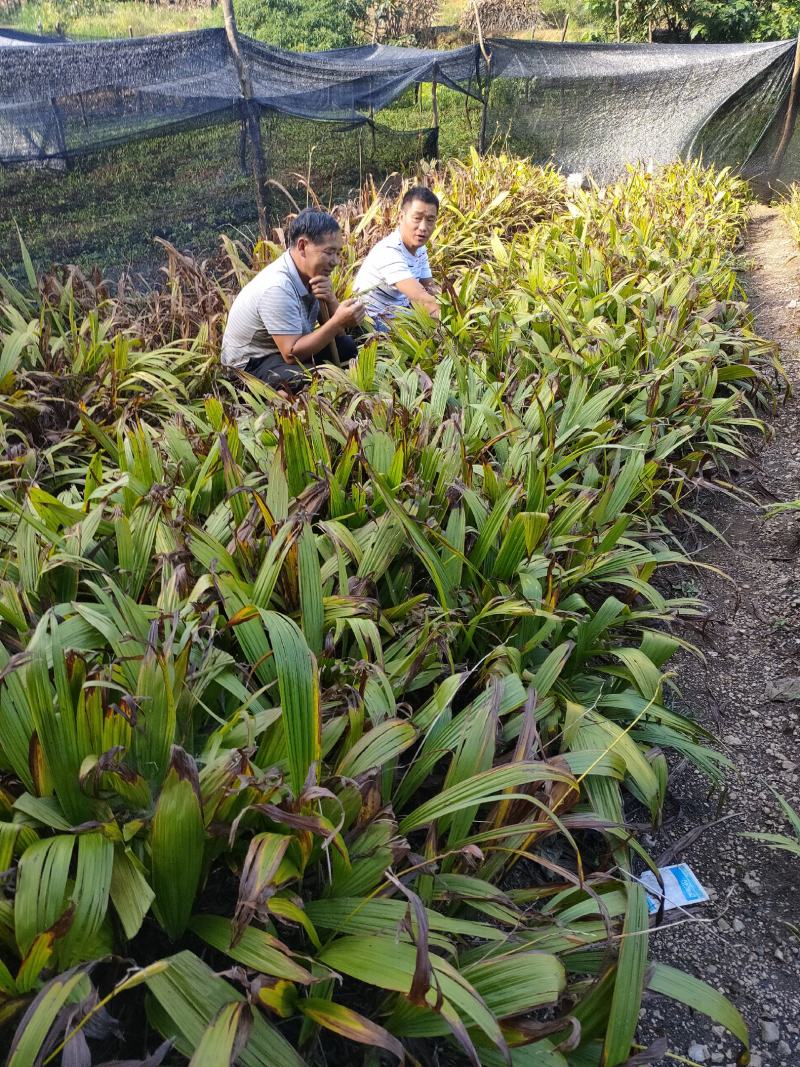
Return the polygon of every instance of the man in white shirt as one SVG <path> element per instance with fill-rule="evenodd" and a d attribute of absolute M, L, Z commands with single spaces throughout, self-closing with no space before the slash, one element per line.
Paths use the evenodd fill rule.
<path fill-rule="evenodd" d="M 357 299 L 337 301 L 329 277 L 338 264 L 343 244 L 341 231 L 334 217 L 326 212 L 305 208 L 291 223 L 288 229 L 289 249 L 252 279 L 236 297 L 230 309 L 222 342 L 222 362 L 225 366 L 242 369 L 277 388 L 296 390 L 308 379 L 303 368 L 329 360 L 331 342 L 336 345 L 338 357 L 343 361 L 356 355 L 356 344 L 345 330 L 359 326 L 365 315 L 364 304 Z M 329 316 L 326 321 L 320 318 L 321 301 L 325 303 Z"/>
<path fill-rule="evenodd" d="M 369 252 L 354 279 L 353 287 L 356 294 L 362 293 L 367 312 L 379 330 L 386 330 L 399 311 L 419 305 L 438 319 L 440 312 L 425 245 L 431 236 L 438 216 L 439 200 L 431 190 L 424 186 L 412 186 L 402 198 L 398 228 L 394 232 L 377 243 Z"/>

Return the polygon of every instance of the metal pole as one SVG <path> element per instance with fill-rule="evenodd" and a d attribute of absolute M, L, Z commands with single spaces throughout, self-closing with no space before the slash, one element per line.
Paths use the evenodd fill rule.
<path fill-rule="evenodd" d="M 800 99 L 798 95 L 798 84 L 800 80 L 800 33 L 799 31 L 795 52 L 794 64 L 790 90 L 783 129 L 781 138 L 776 149 L 770 166 L 769 175 L 770 182 L 778 177 L 786 152 L 794 131 Z"/>
<path fill-rule="evenodd" d="M 233 5 L 233 0 L 222 0 L 225 29 L 229 45 L 239 79 L 245 110 L 245 121 L 251 142 L 253 174 L 260 231 L 263 238 L 267 235 L 267 216 L 265 192 L 266 172 L 266 164 L 261 136 L 258 106 L 253 99 L 253 93 L 251 76 L 241 52 Z"/>
<path fill-rule="evenodd" d="M 491 85 L 491 73 L 490 66 L 491 56 L 489 56 L 486 62 L 486 79 L 483 94 L 482 110 L 479 137 L 479 152 L 482 156 L 486 150 L 487 126 L 489 97 Z"/>
<path fill-rule="evenodd" d="M 434 74 L 431 85 L 432 117 L 435 141 L 435 153 L 438 158 L 439 152 L 439 117 L 437 93 L 437 81 L 436 74 Z"/>

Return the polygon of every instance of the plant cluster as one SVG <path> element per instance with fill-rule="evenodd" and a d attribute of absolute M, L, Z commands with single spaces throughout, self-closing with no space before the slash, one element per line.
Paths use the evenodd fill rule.
<path fill-rule="evenodd" d="M 433 28 L 439 12 L 440 0 L 379 0 L 375 3 L 365 3 L 359 18 L 359 25 L 365 40 L 419 43 L 420 38 Z"/>
<path fill-rule="evenodd" d="M 499 36 L 520 32 L 532 32 L 536 26 L 540 12 L 539 0 L 522 0 L 511 2 L 507 0 L 477 0 L 476 4 L 470 3 L 465 6 L 460 21 L 460 28 L 475 35 L 480 24 L 481 33 Z"/>
<path fill-rule="evenodd" d="M 281 47 L 301 51 L 307 51 L 343 47 L 362 41 L 405 43 L 416 41 L 420 34 L 430 30 L 434 23 L 439 9 L 439 0 L 377 0 L 347 0 L 343 3 L 332 0 L 238 0 L 236 17 L 243 32 Z"/>
<path fill-rule="evenodd" d="M 290 50 L 310 51 L 344 47 L 355 43 L 356 19 L 361 6 L 359 2 L 352 3 L 335 0 L 238 0 L 236 7 L 237 20 L 240 30 L 248 35 Z"/>
<path fill-rule="evenodd" d="M 159 34 L 223 26 L 221 5 L 201 2 L 176 4 L 159 2 L 144 5 L 138 0 L 0 0 L 0 19 L 4 25 L 32 33 L 53 33 L 59 31 L 74 39 L 90 39 Z"/>
<path fill-rule="evenodd" d="M 795 241 L 800 245 L 800 184 L 796 183 L 792 183 L 787 190 L 787 194 L 780 204 L 781 211 L 785 219 L 788 224 L 792 235 Z"/>
<path fill-rule="evenodd" d="M 444 287 L 439 325 L 415 312 L 388 337 L 364 346 L 350 368 L 323 370 L 303 396 L 284 402 L 263 385 L 232 382 L 217 367 L 218 303 L 276 249 L 259 245 L 252 264 L 228 242 L 228 277 L 213 282 L 173 257 L 169 288 L 149 305 L 121 306 L 102 285 L 73 274 L 38 279 L 24 250 L 27 286 L 2 281 L 0 383 L 0 1017 L 9 1034 L 9 1067 L 56 1062 L 66 1043 L 72 1064 L 96 1063 L 122 1054 L 135 1062 L 262 1065 L 425 1063 L 441 1054 L 488 1067 L 617 1067 L 631 1061 L 644 996 L 669 995 L 713 1016 L 748 1044 L 739 1012 L 703 982 L 648 959 L 648 908 L 636 872 L 650 863 L 633 824 L 659 822 L 673 751 L 716 780 L 726 765 L 700 726 L 668 707 L 666 664 L 680 643 L 670 624 L 699 606 L 669 591 L 668 569 L 685 561 L 664 518 L 684 514 L 692 489 L 742 452 L 768 393 L 772 351 L 753 334 L 736 278 L 736 250 L 747 211 L 743 184 L 728 174 L 676 165 L 657 178 L 633 169 L 617 186 L 568 196 L 559 175 L 511 158 L 474 159 L 427 174 L 443 199 L 433 257 Z M 353 260 L 388 225 L 395 204 L 370 191 L 340 210 Z"/>
<path fill-rule="evenodd" d="M 648 34 L 648 23 L 666 30 L 675 37 L 697 38 L 709 42 L 785 39 L 795 35 L 798 29 L 797 5 L 791 0 L 620 0 L 620 20 L 625 40 L 645 40 Z M 616 0 L 588 0 L 589 11 L 597 21 L 601 36 L 612 37 L 616 15 Z"/>

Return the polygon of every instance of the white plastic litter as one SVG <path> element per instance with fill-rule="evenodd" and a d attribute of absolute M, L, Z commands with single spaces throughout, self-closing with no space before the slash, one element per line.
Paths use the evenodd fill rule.
<path fill-rule="evenodd" d="M 682 863 L 658 868 L 664 884 L 664 910 L 667 911 L 709 901 L 709 896 L 688 864 Z M 640 878 L 648 893 L 647 903 L 649 914 L 656 914 L 663 894 L 653 872 L 647 871 Z"/>

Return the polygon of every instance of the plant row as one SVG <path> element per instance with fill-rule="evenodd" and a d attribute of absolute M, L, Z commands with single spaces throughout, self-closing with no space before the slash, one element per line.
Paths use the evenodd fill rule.
<path fill-rule="evenodd" d="M 114 1061 L 264 1065 L 454 1061 L 520 1067 L 618 1067 L 635 1055 L 641 1006 L 664 994 L 710 1014 L 748 1044 L 742 1016 L 710 986 L 647 958 L 650 920 L 638 872 L 653 863 L 636 839 L 637 825 L 659 823 L 674 752 L 717 780 L 726 767 L 702 727 L 670 707 L 668 661 L 682 642 L 673 624 L 701 608 L 671 587 L 669 574 L 686 561 L 672 529 L 690 519 L 694 489 L 726 474 L 726 460 L 742 454 L 770 392 L 774 353 L 753 334 L 735 271 L 747 204 L 743 185 L 729 174 L 676 165 L 657 177 L 633 170 L 616 186 L 568 196 L 557 173 L 502 156 L 433 168 L 443 205 L 431 252 L 444 289 L 440 324 L 417 312 L 345 369 L 328 368 L 293 402 L 228 379 L 216 364 L 219 328 L 228 294 L 276 249 L 262 243 L 250 262 L 228 241 L 223 275 L 171 252 L 166 285 L 145 299 L 69 272 L 38 279 L 30 262 L 26 289 L 3 282 L 0 370 L 0 871 L 0 1018 L 10 1034 L 9 1067 L 46 1063 Z M 389 227 L 393 205 L 370 190 L 339 210 L 349 250 L 339 281 L 345 288 L 361 250 Z"/>

